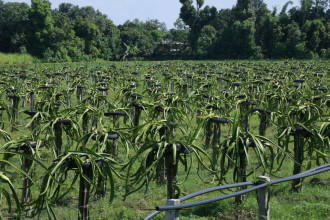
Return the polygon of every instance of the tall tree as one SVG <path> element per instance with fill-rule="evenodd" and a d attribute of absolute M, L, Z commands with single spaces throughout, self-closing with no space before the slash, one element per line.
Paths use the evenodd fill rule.
<path fill-rule="evenodd" d="M 145 28 L 149 31 L 157 30 L 158 31 L 162 33 L 166 33 L 167 32 L 167 28 L 165 22 L 161 22 L 157 19 L 147 19 L 147 21 L 143 24 Z"/>
<path fill-rule="evenodd" d="M 178 30 L 184 30 L 188 29 L 188 27 L 181 18 L 178 18 L 174 23 L 174 27 Z"/>
<path fill-rule="evenodd" d="M 196 0 L 197 6 L 197 7 L 198 12 L 202 7 L 204 4 L 204 0 Z"/>
<path fill-rule="evenodd" d="M 216 35 L 217 33 L 214 27 L 210 25 L 207 25 L 202 28 L 200 36 L 198 40 L 198 47 L 197 54 L 198 58 L 202 58 L 204 59 L 212 56 L 216 56 L 216 55 L 212 49 L 214 44 L 216 40 Z"/>
<path fill-rule="evenodd" d="M 221 53 L 219 58 L 242 59 L 257 58 L 261 58 L 262 56 L 261 52 L 261 48 L 255 44 L 255 24 L 254 18 L 250 18 L 243 21 L 236 20 L 234 24 L 224 29 L 221 36 L 218 40 L 217 50 Z"/>
<path fill-rule="evenodd" d="M 51 3 L 47 0 L 31 0 L 31 9 L 29 13 L 29 36 L 28 51 L 32 54 L 40 57 L 46 50 L 50 46 L 46 39 L 49 32 L 53 27 L 53 20 L 51 14 Z"/>
<path fill-rule="evenodd" d="M 24 3 L 20 3 L 16 2 L 3 4 L 3 2 L 0 2 L 0 51 L 7 52 L 25 52 L 26 42 L 26 34 L 28 30 L 28 17 L 30 9 L 28 5 Z"/>
<path fill-rule="evenodd" d="M 251 6 L 251 0 L 237 0 L 236 7 L 238 10 L 242 10 L 242 11 L 244 10 L 246 15 L 248 15 L 250 6 Z"/>
<path fill-rule="evenodd" d="M 303 15 L 302 18 L 301 24 L 303 25 L 311 12 L 312 7 L 314 3 L 313 0 L 300 0 L 302 15 Z"/>
<path fill-rule="evenodd" d="M 115 26 L 111 20 L 106 18 L 107 17 L 103 17 L 103 23 L 102 21 L 103 26 L 98 43 L 100 50 L 100 57 L 106 60 L 113 60 L 117 58 L 119 58 L 119 54 L 121 49 L 121 44 L 120 33 L 119 29 Z"/>
<path fill-rule="evenodd" d="M 100 35 L 100 32 L 93 19 L 89 18 L 78 17 L 75 23 L 74 29 L 77 37 L 78 36 L 80 38 L 85 40 L 85 53 L 89 55 L 91 55 L 92 58 L 96 58 L 100 53 L 100 52 L 96 46 L 97 41 Z"/>
<path fill-rule="evenodd" d="M 189 26 L 190 30 L 189 39 L 193 54 L 194 55 L 196 54 L 198 46 L 198 39 L 200 35 L 202 28 L 206 25 L 210 24 L 212 20 L 216 18 L 217 11 L 218 10 L 214 7 L 205 6 L 202 10 L 201 8 L 204 1 L 198 1 L 197 4 L 197 8 L 196 8 L 192 5 L 194 1 L 190 0 L 179 0 L 182 5 L 182 6 L 180 10 L 180 18 Z"/>
<path fill-rule="evenodd" d="M 328 0 L 315 0 L 314 7 L 312 9 L 312 18 L 315 19 L 320 19 L 325 17 L 327 9 L 328 10 L 330 10 L 329 5 L 330 1 Z"/>
<path fill-rule="evenodd" d="M 299 48 L 299 44 L 301 43 L 302 37 L 302 33 L 297 22 L 293 22 L 292 23 L 285 27 L 286 37 L 286 43 L 287 53 L 289 57 L 293 57 L 297 56 L 302 57 L 304 52 L 305 52 L 302 43 Z"/>
<path fill-rule="evenodd" d="M 315 53 L 319 53 L 323 46 L 325 46 L 325 42 L 327 41 L 327 36 L 326 29 L 322 22 L 319 20 L 315 20 L 311 21 L 306 21 L 306 22 L 302 28 L 302 30 L 305 34 L 306 48 Z M 328 48 L 324 48 L 322 49 L 326 49 Z"/>
<path fill-rule="evenodd" d="M 136 48 L 136 52 L 137 51 L 135 55 L 143 57 L 149 57 L 153 54 L 156 47 L 155 37 L 151 34 L 151 31 L 149 31 L 145 28 L 145 24 L 136 18 L 135 20 L 131 21 L 126 21 L 123 25 L 119 26 L 122 43 L 123 44 L 122 48 Z"/>
<path fill-rule="evenodd" d="M 288 13 L 287 12 L 288 7 L 294 4 L 293 3 L 292 1 L 291 1 L 287 1 L 289 2 L 285 3 L 279 15 L 280 22 L 283 26 L 283 27 L 288 25 L 290 24 L 292 19 Z M 296 9 L 291 9 L 290 12 L 290 14 L 292 14 L 291 12 L 295 10 Z"/>
<path fill-rule="evenodd" d="M 251 10 L 253 10 L 254 11 L 255 19 L 256 39 L 256 43 L 259 45 L 261 45 L 261 32 L 262 24 L 266 18 L 267 13 L 270 12 L 267 8 L 267 6 L 264 2 L 263 0 L 252 0 L 251 3 Z"/>
<path fill-rule="evenodd" d="M 279 17 L 272 15 L 274 14 L 268 13 L 267 16 L 262 25 L 261 31 L 261 35 L 262 49 L 265 56 L 269 58 L 273 57 L 278 58 L 284 57 L 285 55 L 284 51 L 282 50 L 285 46 L 283 45 L 281 41 L 284 35 L 283 31 L 282 33 L 282 28 L 279 21 Z"/>
<path fill-rule="evenodd" d="M 289 1 L 284 4 L 280 13 L 280 15 L 286 14 L 287 8 L 291 5 L 293 5 L 293 2 L 291 1 Z"/>

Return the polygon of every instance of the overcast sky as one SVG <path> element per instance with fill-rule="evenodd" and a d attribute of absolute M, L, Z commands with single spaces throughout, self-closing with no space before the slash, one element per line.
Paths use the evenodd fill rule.
<path fill-rule="evenodd" d="M 92 6 L 108 16 L 116 25 L 123 24 L 125 21 L 130 20 L 137 18 L 143 21 L 150 19 L 157 19 L 161 22 L 165 22 L 168 29 L 173 28 L 173 24 L 179 15 L 181 4 L 178 0 L 94 0 L 90 1 L 84 0 L 51 0 L 52 8 L 58 8 L 59 4 L 64 2 L 74 4 L 72 5 L 87 6 Z M 236 4 L 237 0 L 205 0 L 205 5 L 215 6 L 217 9 L 228 8 L 232 8 L 232 6 Z M 264 0 L 268 8 L 272 10 L 274 6 L 277 6 L 279 12 L 282 7 L 288 0 Z M 4 0 L 4 2 L 25 2 L 30 4 L 31 0 Z M 297 6 L 300 0 L 293 0 L 294 4 L 293 6 Z"/>

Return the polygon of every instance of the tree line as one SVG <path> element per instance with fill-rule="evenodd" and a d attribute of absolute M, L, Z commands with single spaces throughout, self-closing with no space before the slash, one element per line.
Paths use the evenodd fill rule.
<path fill-rule="evenodd" d="M 51 3 L 47 0 L 31 0 L 31 6 L 25 3 L 5 3 L 0 0 L 0 52 L 9 53 L 29 53 L 47 62 L 67 62 L 88 61 L 97 59 L 112 60 L 123 60 L 130 57 L 146 59 L 254 59 L 268 58 L 272 59 L 295 58 L 330 58 L 330 17 L 329 0 L 300 0 L 300 5 L 292 8 L 292 1 L 288 1 L 280 10 L 276 8 L 269 10 L 263 0 L 237 0 L 237 4 L 230 9 L 218 9 L 214 7 L 204 6 L 204 0 L 179 0 L 182 5 L 179 16 L 172 29 L 168 30 L 165 24 L 156 19 L 126 21 L 124 24 L 116 26 L 107 16 L 90 6 L 82 7 L 67 3 L 61 3 L 57 9 L 51 9 Z"/>

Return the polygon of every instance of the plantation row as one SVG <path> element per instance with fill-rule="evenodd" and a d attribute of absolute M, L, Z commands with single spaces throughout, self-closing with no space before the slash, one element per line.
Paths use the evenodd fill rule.
<path fill-rule="evenodd" d="M 78 206 L 80 219 L 88 219 L 88 198 L 109 198 L 110 204 L 116 195 L 116 185 L 120 179 L 124 184 L 124 198 L 154 183 L 167 184 L 167 199 L 176 198 L 181 193 L 176 179 L 179 172 L 185 172 L 187 179 L 193 166 L 200 174 L 201 181 L 214 181 L 220 184 L 231 182 L 244 182 L 258 171 L 268 175 L 276 175 L 286 159 L 294 161 L 293 174 L 297 174 L 315 164 L 321 165 L 328 162 L 330 146 L 330 118 L 329 114 L 330 98 L 329 88 L 330 82 L 330 62 L 202 62 L 115 63 L 101 66 L 85 66 L 37 67 L 24 70 L 14 67 L 0 68 L 1 111 L 0 184 L 0 212 L 1 216 L 33 217 L 46 212 L 49 218 L 57 218 L 53 208 L 79 185 Z M 292 182 L 292 189 L 297 192 L 302 188 L 302 179 Z M 237 196 L 236 202 L 241 204 L 245 198 Z M 17 176 L 23 177 L 23 181 L 17 180 Z"/>

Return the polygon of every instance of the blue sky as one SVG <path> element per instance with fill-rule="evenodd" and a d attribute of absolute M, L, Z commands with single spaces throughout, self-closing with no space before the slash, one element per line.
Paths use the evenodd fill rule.
<path fill-rule="evenodd" d="M 74 4 L 72 5 L 87 6 L 92 6 L 108 16 L 116 25 L 123 24 L 125 21 L 130 20 L 137 18 L 143 21 L 150 19 L 157 19 L 162 22 L 166 22 L 167 28 L 173 28 L 173 24 L 178 17 L 181 5 L 179 0 L 94 0 L 90 1 L 84 0 L 51 0 L 52 8 L 58 8 L 59 4 L 64 2 Z M 237 0 L 205 0 L 205 5 L 215 6 L 217 9 L 226 8 L 232 8 L 233 5 L 235 5 Z M 279 11 L 282 7 L 288 0 L 264 0 L 270 10 L 275 6 L 277 6 Z M 4 0 L 4 2 L 23 2 L 30 3 L 30 0 Z M 293 0 L 294 4 L 293 6 L 297 6 L 299 4 L 299 0 Z"/>

